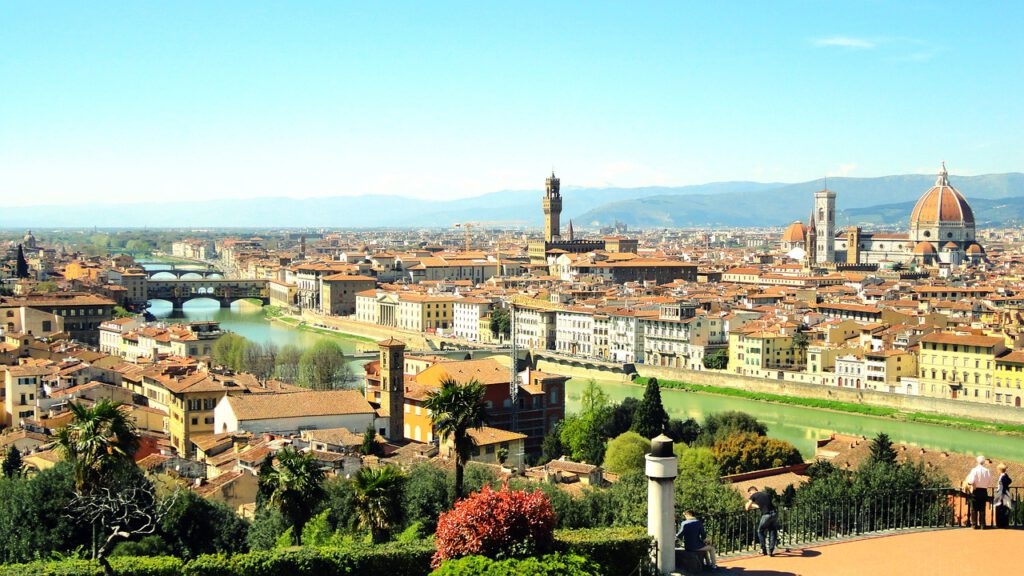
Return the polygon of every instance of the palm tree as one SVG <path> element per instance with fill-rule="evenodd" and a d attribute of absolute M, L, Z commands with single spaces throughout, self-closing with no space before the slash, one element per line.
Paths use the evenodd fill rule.
<path fill-rule="evenodd" d="M 440 389 L 429 394 L 425 404 L 431 415 L 432 424 L 442 443 L 451 435 L 455 456 L 455 498 L 463 497 L 463 488 L 464 466 L 471 456 L 471 452 L 475 444 L 473 439 L 468 434 L 469 430 L 482 428 L 487 420 L 487 413 L 483 402 L 485 393 L 485 387 L 474 379 L 463 385 L 449 378 L 442 381 Z"/>
<path fill-rule="evenodd" d="M 265 473 L 261 472 L 261 490 L 265 490 L 268 495 L 268 504 L 278 508 L 288 524 L 292 526 L 296 544 L 301 544 L 301 531 L 324 495 L 322 484 L 325 474 L 311 453 L 302 453 L 292 448 L 284 448 L 276 454 L 277 464 L 273 466 Z"/>
<path fill-rule="evenodd" d="M 64 458 L 72 467 L 76 492 L 90 492 L 100 487 L 111 470 L 122 464 L 131 463 L 140 441 L 135 426 L 122 409 L 120 403 L 103 400 L 90 407 L 77 403 L 68 404 L 72 413 L 71 422 L 57 433 L 57 445 Z"/>
<path fill-rule="evenodd" d="M 405 478 L 404 474 L 395 466 L 389 465 L 380 468 L 362 467 L 355 477 L 354 484 L 356 491 L 356 509 L 360 525 L 369 531 L 373 542 L 378 543 L 384 542 L 401 520 L 402 488 Z"/>

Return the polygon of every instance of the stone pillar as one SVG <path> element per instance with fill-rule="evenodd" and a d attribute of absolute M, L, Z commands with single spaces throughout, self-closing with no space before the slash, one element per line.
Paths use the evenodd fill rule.
<path fill-rule="evenodd" d="M 652 451 L 645 456 L 646 463 L 645 472 L 648 479 L 648 534 L 654 538 L 657 549 L 653 559 L 659 575 L 668 576 L 675 571 L 675 538 L 676 532 L 675 515 L 674 481 L 678 471 L 678 463 L 673 451 L 673 440 L 662 434 L 652 440 Z"/>

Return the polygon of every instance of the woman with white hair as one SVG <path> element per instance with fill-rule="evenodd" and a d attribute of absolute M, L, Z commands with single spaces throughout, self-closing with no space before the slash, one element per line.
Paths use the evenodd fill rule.
<path fill-rule="evenodd" d="M 982 454 L 976 458 L 977 464 L 966 477 L 965 482 L 972 495 L 970 517 L 971 526 L 975 529 L 986 529 L 986 506 L 988 498 L 988 490 L 993 487 L 993 475 L 985 465 L 987 460 Z"/>
<path fill-rule="evenodd" d="M 995 518 L 996 528 L 1009 528 L 1009 523 L 1010 512 L 1012 509 L 1012 498 L 1009 490 L 1012 480 L 1006 472 L 1006 464 L 1000 463 L 997 467 L 999 475 L 995 485 L 993 504 L 995 512 Z"/>

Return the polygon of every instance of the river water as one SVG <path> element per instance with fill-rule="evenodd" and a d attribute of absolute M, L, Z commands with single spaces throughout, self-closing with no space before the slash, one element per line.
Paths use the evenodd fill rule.
<path fill-rule="evenodd" d="M 747 399 L 662 389 L 663 404 L 672 418 L 694 418 L 700 421 L 709 413 L 731 410 L 743 411 L 753 415 L 768 426 L 770 436 L 788 441 L 797 446 L 805 457 L 813 456 L 816 441 L 834 433 L 861 435 L 869 438 L 880 432 L 885 432 L 895 441 L 934 450 L 945 450 L 972 454 L 983 453 L 994 458 L 1024 462 L 1024 439 L 992 433 L 960 430 L 936 425 L 899 421 L 882 418 L 760 402 Z M 340 344 L 347 353 L 357 352 L 360 340 L 339 335 L 327 335 L 292 328 L 281 323 L 268 321 L 261 311 L 244 311 L 236 305 L 225 310 L 212 300 L 194 300 L 185 304 L 184 311 L 172 315 L 169 303 L 155 301 L 150 309 L 155 316 L 173 321 L 218 320 L 224 328 L 259 343 L 272 342 L 280 346 L 291 344 L 306 348 L 321 338 L 331 338 Z M 641 397 L 644 388 L 614 381 L 598 381 L 614 403 L 628 396 Z M 567 388 L 567 411 L 578 411 L 581 392 L 586 383 L 586 379 L 571 379 Z M 352 365 L 356 374 L 361 375 L 363 361 Z"/>

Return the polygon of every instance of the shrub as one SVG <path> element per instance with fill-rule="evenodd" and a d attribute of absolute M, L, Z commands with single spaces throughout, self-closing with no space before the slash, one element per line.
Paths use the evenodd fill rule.
<path fill-rule="evenodd" d="M 636 432 L 628 431 L 611 440 L 608 444 L 606 452 L 604 466 L 608 471 L 618 474 L 625 474 L 631 471 L 643 470 L 645 465 L 645 456 L 651 449 L 651 442 Z"/>
<path fill-rule="evenodd" d="M 99 563 L 91 560 L 44 561 L 22 564 L 0 565 L 0 576 L 103 576 L 103 570 Z M 177 557 L 113 557 L 109 559 L 113 571 L 119 576 L 181 576 L 183 569 L 183 561 Z"/>
<path fill-rule="evenodd" d="M 553 543 L 553 532 L 556 520 L 554 511 L 549 501 L 540 491 L 515 491 L 505 486 L 497 492 L 488 486 L 458 502 L 454 508 L 440 517 L 436 533 L 437 551 L 433 561 L 435 568 L 445 560 L 472 555 L 482 555 L 493 558 L 515 557 L 542 554 L 549 551 Z"/>
<path fill-rule="evenodd" d="M 626 528 L 602 528 L 575 530 L 561 530 L 556 533 L 556 549 L 562 553 L 584 556 L 600 566 L 602 574 L 609 576 L 625 576 L 635 573 L 644 574 L 650 560 L 650 553 L 653 542 L 644 527 L 630 527 Z M 639 565 L 640 571 L 635 572 Z"/>
<path fill-rule="evenodd" d="M 740 433 L 723 438 L 715 443 L 712 450 L 724 474 L 735 474 L 785 466 L 802 463 L 803 459 L 798 449 L 788 442 L 750 433 Z"/>
<path fill-rule="evenodd" d="M 603 576 L 603 572 L 592 562 L 580 556 L 574 555 L 551 554 L 538 558 L 495 560 L 480 556 L 472 556 L 446 561 L 438 569 L 433 572 L 431 576 Z"/>

